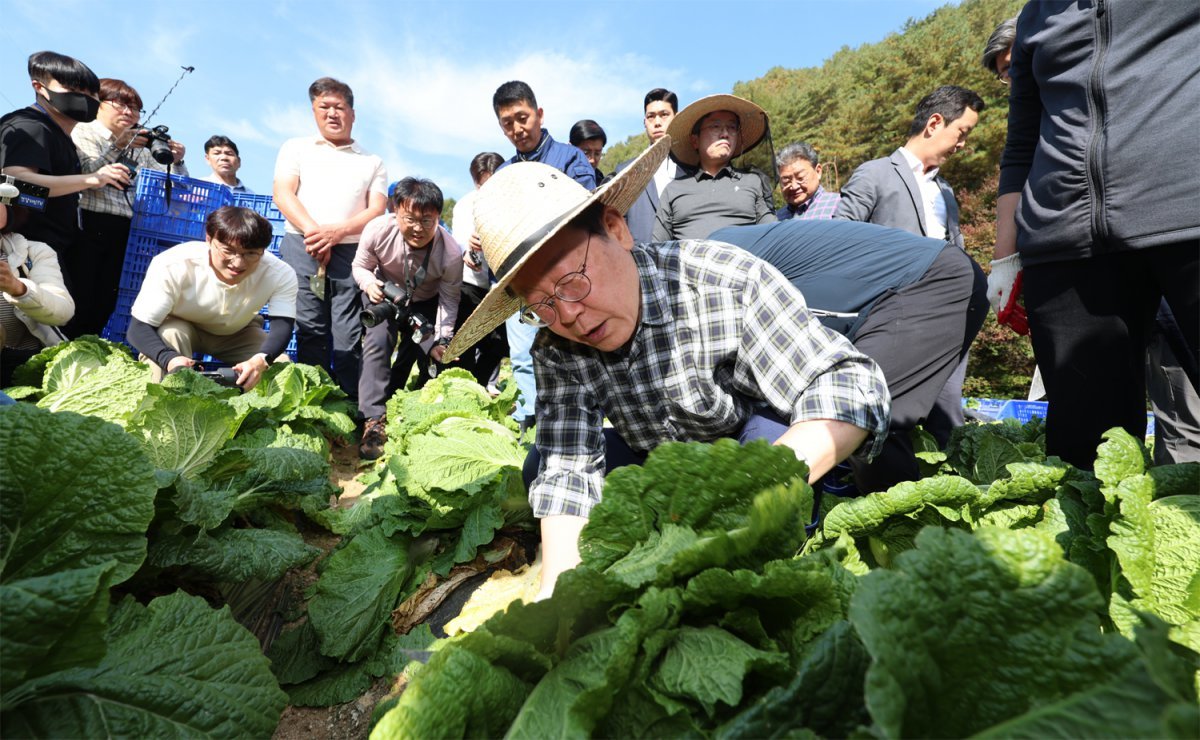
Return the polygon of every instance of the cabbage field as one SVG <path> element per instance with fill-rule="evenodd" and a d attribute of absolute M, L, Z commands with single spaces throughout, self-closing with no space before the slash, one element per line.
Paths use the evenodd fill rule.
<path fill-rule="evenodd" d="M 187 370 L 159 384 L 118 345 L 87 338 L 46 350 L 17 372 L 13 406 L 0 407 L 0 736 L 17 737 L 272 737 L 286 708 L 338 705 L 385 686 L 370 722 L 371 738 L 496 737 L 1198 737 L 1200 731 L 1200 464 L 1152 467 L 1143 444 L 1118 429 L 1108 433 L 1090 473 L 1045 456 L 1041 422 L 967 425 L 944 451 L 918 439 L 924 478 L 857 499 L 822 501 L 822 526 L 806 535 L 814 501 L 804 466 L 790 451 L 762 444 L 663 444 L 643 465 L 614 472 L 582 535 L 583 565 L 562 577 L 551 600 L 514 604 L 471 632 L 443 639 L 429 604 L 472 575 L 511 563 L 535 530 L 519 474 L 526 450 L 507 416 L 515 390 L 493 399 L 463 371 L 446 371 L 421 390 L 398 393 L 389 401 L 387 454 L 360 475 L 361 494 L 341 500 L 330 474 L 331 453 L 354 433 L 350 404 L 321 369 L 279 363 L 251 393 L 226 388 Z M 285 581 L 309 573 L 297 605 L 275 609 L 273 630 L 247 618 L 235 595 Z"/>

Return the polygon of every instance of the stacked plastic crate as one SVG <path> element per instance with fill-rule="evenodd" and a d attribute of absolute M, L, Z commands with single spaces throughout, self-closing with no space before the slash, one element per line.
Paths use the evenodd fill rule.
<path fill-rule="evenodd" d="M 116 342 L 125 342 L 132 305 L 140 289 L 150 262 L 160 252 L 186 241 L 203 240 L 205 219 L 213 211 L 225 205 L 237 205 L 254 210 L 272 222 L 273 236 L 269 250 L 277 256 L 284 231 L 284 217 L 274 206 L 271 196 L 233 193 L 225 186 L 200 180 L 172 175 L 169 179 L 165 173 L 153 170 L 142 170 L 137 173 L 133 222 L 127 247 L 116 307 L 103 333 L 104 337 Z M 289 355 L 295 356 L 294 337 L 288 348 Z"/>

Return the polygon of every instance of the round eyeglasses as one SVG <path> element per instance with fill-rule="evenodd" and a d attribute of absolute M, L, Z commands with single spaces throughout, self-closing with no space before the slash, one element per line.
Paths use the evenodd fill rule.
<path fill-rule="evenodd" d="M 567 302 L 580 302 L 590 294 L 591 282 L 586 273 L 587 257 L 590 246 L 591 235 L 589 234 L 583 262 L 579 269 L 565 275 L 555 283 L 552 297 L 522 307 L 519 312 L 519 320 L 524 324 L 535 327 L 545 327 L 554 324 L 558 319 L 555 303 L 556 299 Z"/>

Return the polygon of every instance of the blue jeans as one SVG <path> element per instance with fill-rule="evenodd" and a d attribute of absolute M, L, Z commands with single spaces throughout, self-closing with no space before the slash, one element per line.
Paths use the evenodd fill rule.
<path fill-rule="evenodd" d="M 513 417 L 518 422 L 535 415 L 536 388 L 531 350 L 534 340 L 539 329 L 523 323 L 519 320 L 518 315 L 514 314 L 505 321 L 514 381 L 521 393 Z"/>

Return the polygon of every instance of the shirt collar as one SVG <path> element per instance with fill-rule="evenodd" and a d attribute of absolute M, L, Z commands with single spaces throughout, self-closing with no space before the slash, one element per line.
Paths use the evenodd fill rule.
<path fill-rule="evenodd" d="M 528 153 L 523 153 L 518 151 L 516 156 L 518 161 L 540 161 L 540 160 L 552 139 L 547 129 L 541 128 L 541 138 L 537 147 L 532 151 Z"/>
<path fill-rule="evenodd" d="M 817 190 L 813 192 L 811 196 L 798 206 L 794 206 L 788 205 L 788 209 L 794 214 L 801 214 L 803 213 L 824 194 L 823 186 L 819 185 Z"/>
<path fill-rule="evenodd" d="M 900 147 L 900 151 L 903 156 L 916 177 L 931 180 L 937 176 L 940 168 L 936 167 L 926 173 L 923 163 L 910 151 L 905 147 Z"/>
<path fill-rule="evenodd" d="M 715 180 L 724 177 L 729 177 L 735 179 L 740 179 L 741 173 L 734 169 L 731 164 L 728 164 L 720 169 L 715 176 L 709 174 L 701 168 L 698 168 L 694 176 L 697 182 L 705 179 L 711 179 Z"/>
<path fill-rule="evenodd" d="M 641 292 L 642 303 L 640 323 L 653 326 L 666 325 L 674 319 L 670 303 L 670 297 L 654 261 L 648 252 L 641 246 L 634 246 L 633 255 L 638 270 Z"/>
<path fill-rule="evenodd" d="M 313 144 L 327 146 L 335 150 L 348 150 L 358 154 L 363 152 L 355 140 L 353 140 L 349 143 L 344 145 L 336 145 L 330 142 L 320 135 L 316 135 L 313 140 Z"/>

